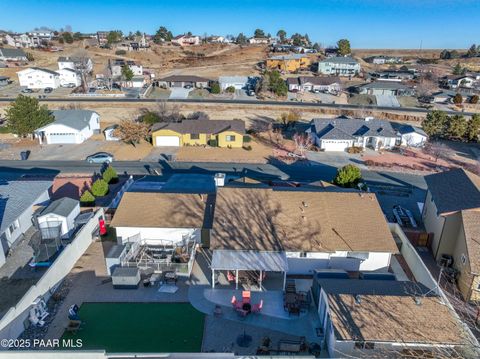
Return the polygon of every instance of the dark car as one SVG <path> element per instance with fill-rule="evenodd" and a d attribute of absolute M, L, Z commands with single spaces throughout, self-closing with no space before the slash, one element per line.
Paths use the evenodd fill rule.
<path fill-rule="evenodd" d="M 50 87 L 46 87 L 44 90 L 44 93 L 51 93 L 53 90 L 54 89 Z"/>
<path fill-rule="evenodd" d="M 33 90 L 28 88 L 24 88 L 26 89 L 22 89 L 21 92 L 22 93 L 33 93 Z"/>
<path fill-rule="evenodd" d="M 113 155 L 109 153 L 105 152 L 100 152 L 96 153 L 87 157 L 86 160 L 89 163 L 111 163 L 114 159 Z"/>
<path fill-rule="evenodd" d="M 186 89 L 190 89 L 194 87 L 190 84 L 187 84 L 183 87 Z"/>

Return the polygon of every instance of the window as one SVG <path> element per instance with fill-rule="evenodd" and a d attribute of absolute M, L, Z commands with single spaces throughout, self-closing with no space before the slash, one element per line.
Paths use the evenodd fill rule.
<path fill-rule="evenodd" d="M 235 140 L 235 135 L 227 135 L 226 137 L 226 141 L 229 142 L 234 142 Z"/>
<path fill-rule="evenodd" d="M 198 140 L 200 138 L 199 134 L 190 134 L 190 139 L 194 140 Z"/>
<path fill-rule="evenodd" d="M 18 219 L 14 221 L 9 227 L 10 234 L 12 234 L 15 230 L 19 228 L 19 223 Z"/>

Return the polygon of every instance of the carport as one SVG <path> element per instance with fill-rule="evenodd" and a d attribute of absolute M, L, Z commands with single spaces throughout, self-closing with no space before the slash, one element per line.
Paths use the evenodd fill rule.
<path fill-rule="evenodd" d="M 259 286 L 261 289 L 261 285 L 264 272 L 283 272 L 283 289 L 285 289 L 286 278 L 286 274 L 288 270 L 288 265 L 285 252 L 265 251 L 252 251 L 230 250 L 214 250 L 212 256 L 212 261 L 210 267 L 212 271 L 212 288 L 215 288 L 215 271 L 228 271 L 235 272 L 235 288 L 238 289 L 240 271 L 259 271 Z"/>

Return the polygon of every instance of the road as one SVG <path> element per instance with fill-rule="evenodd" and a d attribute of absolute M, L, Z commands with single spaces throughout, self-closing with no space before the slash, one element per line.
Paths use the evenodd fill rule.
<path fill-rule="evenodd" d="M 322 103 L 303 102 L 291 101 L 271 101 L 230 99 L 169 99 L 164 101 L 179 103 L 226 104 L 249 105 L 288 106 L 322 108 L 332 108 L 348 110 L 371 110 L 408 113 L 429 113 L 430 110 L 422 108 L 412 108 L 406 107 L 394 108 L 386 106 L 364 105 L 344 104 Z M 73 97 L 55 98 L 47 97 L 47 98 L 38 99 L 43 102 L 81 102 L 104 103 L 154 103 L 160 101 L 157 99 L 141 99 L 119 98 L 105 98 L 83 97 Z M 450 110 L 445 112 L 449 114 L 462 114 L 466 116 L 470 116 L 474 113 L 466 112 L 459 112 Z M 0 98 L 0 102 L 10 102 L 14 100 L 13 98 Z"/>

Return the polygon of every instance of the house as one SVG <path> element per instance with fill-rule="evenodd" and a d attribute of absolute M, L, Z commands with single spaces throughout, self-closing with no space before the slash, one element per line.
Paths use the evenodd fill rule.
<path fill-rule="evenodd" d="M 387 70 L 383 71 L 370 73 L 368 75 L 369 78 L 374 79 L 378 81 L 408 81 L 412 80 L 416 78 L 416 74 L 414 71 L 408 70 Z"/>
<path fill-rule="evenodd" d="M 266 67 L 271 70 L 277 70 L 285 72 L 295 72 L 302 69 L 308 69 L 311 65 L 311 60 L 308 56 L 301 54 L 293 54 L 291 55 L 285 55 L 273 56 L 266 60 Z"/>
<path fill-rule="evenodd" d="M 8 34 L 4 37 L 8 45 L 17 48 L 32 48 L 37 46 L 33 41 L 31 37 L 26 34 Z"/>
<path fill-rule="evenodd" d="M 199 36 L 191 35 L 183 34 L 185 35 L 179 35 L 175 37 L 171 40 L 172 44 L 178 45 L 181 46 L 188 46 L 199 45 L 200 43 L 200 38 Z"/>
<path fill-rule="evenodd" d="M 121 139 L 114 135 L 116 129 L 119 127 L 118 124 L 114 124 L 105 128 L 103 131 L 105 138 L 108 141 L 118 141 Z"/>
<path fill-rule="evenodd" d="M 365 57 L 365 61 L 370 63 L 377 64 L 398 64 L 402 62 L 402 59 L 399 57 L 381 55 L 379 56 L 374 56 L 366 58 Z"/>
<path fill-rule="evenodd" d="M 449 352 L 453 354 L 467 344 L 462 325 L 449 308 L 444 299 L 422 284 L 406 281 L 373 279 L 321 278 L 316 277 L 313 285 L 314 301 L 318 308 L 321 329 L 325 337 L 329 357 L 339 358 L 344 357 L 379 357 L 383 358 L 406 357 L 450 357 Z"/>
<path fill-rule="evenodd" d="M 303 76 L 295 78 L 287 78 L 288 91 L 317 91 L 336 92 L 340 91 L 342 87 L 340 78 L 335 76 L 329 76 L 323 77 L 311 76 L 309 77 Z"/>
<path fill-rule="evenodd" d="M 139 64 L 134 61 L 126 61 L 122 59 L 116 59 L 109 65 L 111 70 L 112 77 L 113 79 L 117 79 L 121 78 L 122 74 L 122 68 L 126 66 L 132 71 L 134 76 L 143 76 L 143 66 Z"/>
<path fill-rule="evenodd" d="M 43 238 L 54 238 L 59 237 L 68 239 L 72 233 L 75 227 L 75 219 L 80 213 L 80 201 L 68 197 L 64 197 L 53 201 L 36 216 L 36 222 Z"/>
<path fill-rule="evenodd" d="M 36 30 L 28 33 L 29 36 L 32 40 L 34 44 L 38 47 L 49 42 L 53 39 L 54 35 L 53 31 L 47 30 Z"/>
<path fill-rule="evenodd" d="M 369 117 L 362 119 L 356 119 L 350 118 L 338 117 L 334 119 L 312 119 L 310 128 L 306 132 L 310 134 L 315 145 L 325 151 L 344 151 L 352 146 L 377 150 L 384 148 L 391 148 L 396 145 L 397 135 L 389 122 L 385 120 L 379 120 Z"/>
<path fill-rule="evenodd" d="M 434 103 L 450 103 L 454 100 L 453 99 L 457 93 L 461 95 L 462 97 L 463 102 L 469 102 L 471 97 L 475 94 L 475 91 L 473 91 L 465 92 L 464 89 L 457 89 L 457 91 L 449 90 L 443 90 L 436 92 L 432 94 L 432 99 Z"/>
<path fill-rule="evenodd" d="M 410 125 L 403 125 L 398 128 L 398 135 L 400 138 L 400 142 L 402 146 L 413 147 L 423 147 L 427 143 L 428 139 L 428 135 L 421 128 Z"/>
<path fill-rule="evenodd" d="M 207 38 L 207 41 L 210 43 L 223 43 L 227 42 L 225 37 L 221 36 L 211 36 Z"/>
<path fill-rule="evenodd" d="M 76 56 L 67 57 L 61 56 L 63 57 L 59 57 L 57 61 L 59 70 L 66 68 L 83 72 L 87 73 L 91 73 L 93 69 L 93 63 L 90 57 L 74 57 Z"/>
<path fill-rule="evenodd" d="M 448 171 L 429 175 L 425 177 L 428 189 L 423 208 L 422 217 L 426 230 L 429 234 L 429 245 L 436 260 L 440 261 L 445 255 L 454 257 L 452 265 L 459 273 L 457 280 L 459 289 L 466 301 L 480 301 L 480 244 L 478 240 L 480 233 L 480 177 L 463 169 L 459 168 Z"/>
<path fill-rule="evenodd" d="M 271 40 L 269 39 L 271 38 L 258 38 L 252 37 L 248 39 L 248 43 L 251 44 L 255 45 L 260 44 L 269 44 Z"/>
<path fill-rule="evenodd" d="M 9 84 L 10 82 L 10 77 L 4 76 L 0 76 L 0 86 L 5 86 Z"/>
<path fill-rule="evenodd" d="M 212 144 L 212 140 L 219 147 L 226 147 L 241 148 L 243 145 L 243 139 L 245 132 L 245 123 L 241 120 L 183 120 L 182 122 L 176 123 L 161 123 L 157 124 L 152 127 L 152 141 L 154 146 L 192 146 Z"/>
<path fill-rule="evenodd" d="M 100 118 L 98 112 L 87 110 L 56 110 L 52 111 L 55 121 L 34 131 L 35 135 L 39 140 L 40 144 L 78 144 L 83 142 L 94 134 L 100 132 Z"/>
<path fill-rule="evenodd" d="M 1 61 L 22 62 L 28 62 L 27 56 L 23 50 L 21 49 L 0 48 L 0 59 Z"/>
<path fill-rule="evenodd" d="M 221 89 L 223 91 L 230 87 L 234 87 L 236 89 L 245 89 L 252 88 L 254 89 L 260 77 L 252 76 L 220 76 L 218 81 Z"/>
<path fill-rule="evenodd" d="M 41 68 L 35 67 L 31 67 L 17 72 L 18 77 L 20 86 L 26 87 L 30 89 L 58 88 L 60 85 L 60 74 L 52 70 Z"/>
<path fill-rule="evenodd" d="M 351 57 L 333 57 L 322 60 L 318 64 L 318 71 L 320 74 L 340 76 L 354 76 L 359 74 L 360 70 L 360 65 L 357 60 L 356 60 Z"/>
<path fill-rule="evenodd" d="M 97 31 L 96 35 L 98 43 L 101 46 L 106 45 L 108 42 L 108 35 L 110 31 Z"/>
<path fill-rule="evenodd" d="M 64 86 L 70 84 L 74 84 L 76 88 L 77 87 L 81 85 L 82 81 L 80 74 L 76 70 L 69 68 L 64 68 L 56 71 L 59 75 L 60 81 L 60 86 Z"/>
<path fill-rule="evenodd" d="M 208 88 L 210 80 L 205 78 L 192 75 L 172 75 L 159 80 L 159 83 L 163 83 L 168 87 L 180 87 L 191 86 L 195 88 Z"/>
<path fill-rule="evenodd" d="M 325 48 L 324 50 L 324 54 L 327 58 L 331 58 L 339 56 L 338 55 L 338 48 Z"/>
<path fill-rule="evenodd" d="M 370 83 L 362 85 L 357 88 L 358 93 L 362 94 L 375 95 L 403 96 L 412 96 L 415 94 L 415 90 L 411 87 L 405 85 L 399 82 L 393 81 L 375 81 Z"/>
<path fill-rule="evenodd" d="M 10 249 L 15 243 L 32 225 L 32 216 L 37 205 L 40 205 L 49 200 L 49 190 L 52 184 L 52 180 L 35 180 L 23 178 L 19 178 L 12 175 L 2 175 L 1 180 L 2 184 L 0 187 L 0 251 L 0 267 L 5 263 L 7 255 Z"/>
<path fill-rule="evenodd" d="M 464 75 L 459 76 L 457 75 L 448 75 L 440 79 L 440 83 L 441 87 L 448 89 L 456 89 L 462 87 L 471 88 L 475 84 L 477 80 L 473 77 Z"/>

